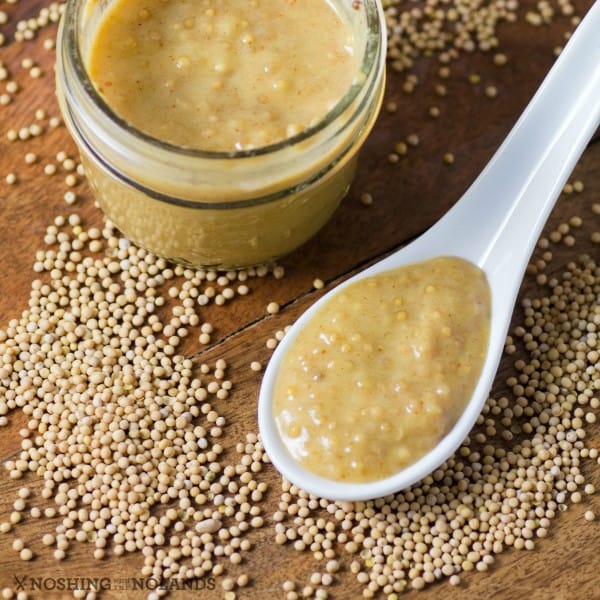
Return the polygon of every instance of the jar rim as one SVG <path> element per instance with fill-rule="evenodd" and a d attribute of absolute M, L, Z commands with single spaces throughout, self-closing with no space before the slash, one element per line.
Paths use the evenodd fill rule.
<path fill-rule="evenodd" d="M 356 76 L 345 93 L 318 123 L 310 126 L 294 136 L 267 145 L 249 149 L 222 151 L 214 151 L 182 146 L 162 140 L 146 133 L 131 124 L 116 113 L 102 97 L 92 82 L 85 66 L 80 47 L 78 22 L 85 3 L 78 0 L 67 0 L 63 20 L 64 34 L 62 38 L 65 42 L 69 55 L 75 59 L 72 64 L 83 90 L 102 113 L 117 126 L 143 143 L 183 157 L 209 159 L 243 159 L 271 154 L 300 143 L 313 137 L 332 124 L 356 99 L 373 70 L 380 67 L 380 58 L 383 50 L 385 23 L 381 6 L 379 0 L 362 0 L 359 5 L 364 7 L 367 23 L 363 58 Z"/>

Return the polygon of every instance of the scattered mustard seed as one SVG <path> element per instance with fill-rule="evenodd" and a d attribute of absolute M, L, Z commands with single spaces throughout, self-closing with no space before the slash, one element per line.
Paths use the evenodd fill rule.
<path fill-rule="evenodd" d="M 440 116 L 441 112 L 438 106 L 431 106 L 429 109 L 429 115 L 433 118 L 437 118 Z"/>
<path fill-rule="evenodd" d="M 399 142 L 395 144 L 394 149 L 395 153 L 401 156 L 402 156 L 406 155 L 408 151 L 408 147 L 406 143 L 404 142 Z"/>
<path fill-rule="evenodd" d="M 445 164 L 450 165 L 454 163 L 455 159 L 454 153 L 448 152 L 444 154 L 443 161 Z"/>
<path fill-rule="evenodd" d="M 485 87 L 485 95 L 490 98 L 494 98 L 498 95 L 498 91 L 496 87 L 492 85 L 489 85 Z"/>
<path fill-rule="evenodd" d="M 24 561 L 28 561 L 32 560 L 34 556 L 32 550 L 28 548 L 24 548 L 20 551 L 19 555 L 20 559 Z"/>
<path fill-rule="evenodd" d="M 280 307 L 278 303 L 273 301 L 274 302 L 270 302 L 267 306 L 267 313 L 271 314 L 275 314 L 279 313 L 280 309 Z"/>
<path fill-rule="evenodd" d="M 371 205 L 373 202 L 373 198 L 371 194 L 367 192 L 365 192 L 360 195 L 360 201 L 362 205 L 367 206 Z"/>

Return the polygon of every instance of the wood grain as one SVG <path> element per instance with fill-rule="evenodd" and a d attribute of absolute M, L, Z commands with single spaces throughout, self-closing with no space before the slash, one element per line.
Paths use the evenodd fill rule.
<path fill-rule="evenodd" d="M 526 24 L 522 17 L 535 3 L 527 0 L 520 9 L 520 21 L 500 27 L 499 38 L 509 63 L 503 68 L 495 67 L 490 54 L 461 55 L 453 64 L 446 98 L 435 96 L 438 62 L 423 58 L 414 66 L 420 81 L 413 95 L 401 92 L 402 77 L 390 69 L 386 99 L 396 101 L 398 109 L 393 115 L 384 110 L 365 147 L 355 184 L 330 223 L 299 251 L 281 261 L 287 273 L 282 280 L 267 277 L 251 281 L 252 293 L 224 308 L 209 306 L 204 317 L 216 327 L 211 346 L 203 349 L 190 338 L 184 350 L 200 362 L 212 363 L 218 358 L 226 358 L 234 388 L 231 398 L 218 408 L 228 419 L 225 445 L 230 449 L 248 432 L 256 431 L 256 400 L 261 376 L 248 368 L 251 360 L 268 361 L 265 340 L 290 323 L 321 294 L 311 287 L 315 276 L 324 280 L 327 288 L 412 239 L 439 218 L 460 196 L 503 139 L 553 62 L 553 48 L 561 44 L 571 24 L 559 15 L 550 24 L 536 28 Z M 76 158 L 76 150 L 64 126 L 51 130 L 46 119 L 41 122 L 47 131 L 36 140 L 9 142 L 6 131 L 34 123 L 37 108 L 44 108 L 50 116 L 57 116 L 53 75 L 54 51 L 45 50 L 43 42 L 56 34 L 55 26 L 46 27 L 30 42 L 13 42 L 17 21 L 37 15 L 45 2 L 25 0 L 0 6 L 10 17 L 2 29 L 7 42 L 0 49 L 0 59 L 21 88 L 11 103 L 0 108 L 0 328 L 4 328 L 27 307 L 36 250 L 43 248 L 44 231 L 57 215 L 77 211 L 88 225 L 103 221 L 83 180 L 75 188 L 79 201 L 71 208 L 64 202 L 65 172 L 47 177 L 42 168 L 61 150 Z M 458 589 L 443 583 L 403 595 L 408 599 L 487 600 L 592 600 L 600 597 L 598 574 L 600 567 L 600 521 L 586 522 L 582 514 L 591 507 L 600 517 L 600 500 L 593 496 L 561 513 L 552 523 L 549 538 L 537 541 L 535 551 L 506 550 L 489 572 L 465 575 Z M 57 562 L 40 542 L 42 534 L 55 528 L 56 520 L 27 518 L 13 533 L 0 536 L 0 588 L 14 585 L 13 576 L 52 577 L 106 577 L 118 588 L 138 576 L 141 560 L 138 555 L 94 561 L 88 546 L 78 544 L 65 561 Z M 275 545 L 270 515 L 277 509 L 281 479 L 271 467 L 263 476 L 271 488 L 263 503 L 267 524 L 250 535 L 253 547 L 240 566 L 230 568 L 231 573 L 249 573 L 252 583 L 237 596 L 250 599 L 283 598 L 281 583 L 289 578 L 303 584 L 320 565 L 308 554 Z M 551 216 L 546 233 L 575 214 L 585 219 L 574 247 L 556 246 L 552 266 L 558 273 L 582 251 L 598 258 L 598 245 L 591 242 L 591 233 L 599 229 L 598 216 L 591 213 L 591 205 L 600 201 L 600 141 L 591 144 L 573 174 L 585 184 L 584 192 L 561 197 Z M 0 462 L 17 455 L 25 417 L 16 410 L 0 433 Z M 362 589 L 348 570 L 348 559 L 331 590 L 331 597 L 342 599 L 360 598 Z M 0 521 L 6 520 L 19 487 L 2 469 L 0 473 Z M 421 142 L 396 164 L 387 162 L 395 144 L 416 132 Z M 10 546 L 16 534 L 35 550 L 36 560 L 25 564 Z M 214 589 L 173 592 L 173 598 L 223 598 L 219 580 Z M 504 357 L 493 393 L 501 393 L 516 357 Z M 144 598 L 144 592 L 115 588 L 102 594 L 102 598 Z M 581 466 L 589 481 L 600 487 L 600 466 L 591 460 Z M 530 276 L 524 282 L 521 297 L 537 297 L 545 293 Z M 41 78 L 34 80 L 20 64 L 24 58 L 31 58 L 44 70 Z M 589 426 L 587 444 L 600 449 L 600 427 Z M 68 598 L 70 593 L 45 591 L 32 594 L 35 598 Z M 283 307 L 279 315 L 267 316 L 265 306 L 274 299 Z M 499 90 L 497 98 L 487 98 L 483 89 L 491 83 Z M 39 161 L 29 166 L 24 159 L 26 152 L 36 152 Z M 437 120 L 428 116 L 428 107 L 438 105 L 441 115 Z M 367 191 L 373 196 L 373 204 L 365 207 L 359 199 Z M 452 166 L 442 163 L 445 152 L 452 152 L 456 159 Z M 18 183 L 10 186 L 4 180 L 8 173 L 17 173 Z M 26 484 L 38 491 L 41 483 L 31 476 Z M 581 13 L 591 2 L 578 1 L 574 4 Z M 474 86 L 468 78 L 475 73 L 482 81 Z M 517 307 L 514 322 L 522 318 Z"/>

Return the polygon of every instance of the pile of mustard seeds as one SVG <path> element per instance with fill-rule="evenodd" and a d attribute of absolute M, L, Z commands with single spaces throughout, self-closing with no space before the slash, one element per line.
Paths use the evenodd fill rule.
<path fill-rule="evenodd" d="M 202 307 L 224 295 L 234 277 L 172 265 L 132 245 L 108 224 L 103 230 L 83 228 L 79 216 L 73 215 L 56 218 L 45 234 L 46 249 L 37 252 L 28 309 L 0 331 L 0 425 L 7 425 L 9 413 L 17 408 L 28 417 L 18 456 L 4 465 L 13 480 L 32 474 L 44 481 L 39 497 L 34 497 L 26 485 L 20 489 L 8 519 L 0 524 L 0 532 L 13 534 L 24 516 L 59 518 L 59 525 L 41 541 L 53 547 L 56 560 L 67 559 L 72 543 L 91 543 L 95 559 L 141 551 L 144 556 L 143 576 L 157 580 L 202 578 L 227 574 L 227 564 L 239 564 L 252 545 L 246 538 L 249 531 L 264 525 L 260 500 L 268 487 L 260 478 L 266 458 L 257 435 L 250 433 L 236 446 L 236 456 L 224 459 L 221 441 L 227 426 L 215 405 L 228 398 L 232 385 L 224 359 L 210 365 L 189 359 L 177 352 L 181 342 L 194 327 L 207 329 L 198 316 Z M 234 274 L 246 282 L 258 273 L 255 268 Z M 233 584 L 226 578 L 226 587 L 247 585 L 248 576 L 240 575 Z M 22 560 L 31 560 L 35 553 L 27 548 L 19 548 Z"/>
<path fill-rule="evenodd" d="M 475 52 L 492 53 L 494 64 L 501 66 L 506 63 L 506 55 L 501 51 L 500 27 L 522 19 L 534 28 L 549 24 L 557 18 L 566 18 L 572 28 L 579 23 L 580 18 L 574 5 L 568 0 L 539 0 L 534 9 L 526 10 L 515 0 L 491 0 L 487 2 L 475 2 L 471 0 L 456 0 L 449 2 L 430 0 L 420 3 L 402 0 L 382 0 L 388 31 L 388 61 L 393 72 L 406 75 L 404 92 L 410 93 L 419 80 L 413 71 L 416 61 L 423 58 L 434 59 L 443 65 L 448 65 L 461 56 Z M 441 67 L 440 76 L 447 77 L 450 72 L 447 67 Z"/>

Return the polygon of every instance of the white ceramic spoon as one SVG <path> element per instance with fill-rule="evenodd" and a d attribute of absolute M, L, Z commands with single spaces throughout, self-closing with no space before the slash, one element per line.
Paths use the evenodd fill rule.
<path fill-rule="evenodd" d="M 411 244 L 346 281 L 316 302 L 294 324 L 276 350 L 265 372 L 259 397 L 258 418 L 263 444 L 272 462 L 287 479 L 312 494 L 334 500 L 363 500 L 383 496 L 405 488 L 425 477 L 452 455 L 469 433 L 486 401 L 497 370 L 517 295 L 527 263 L 548 216 L 573 168 L 600 122 L 600 0 L 597 0 L 580 24 L 537 92 L 508 136 L 490 162 L 460 200 L 444 217 Z M 330 296 L 352 282 L 407 264 L 430 259 L 437 256 L 457 256 L 477 264 L 486 274 L 492 294 L 492 317 L 488 353 L 476 388 L 460 419 L 438 445 L 414 464 L 385 479 L 364 483 L 345 483 L 329 480 L 306 470 L 291 457 L 279 435 L 272 408 L 274 385 L 282 358 L 300 330 Z"/>

